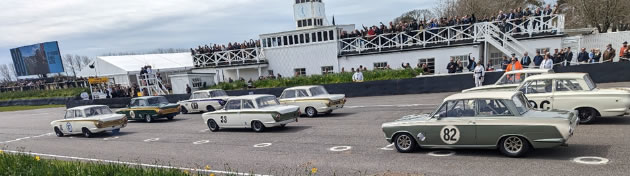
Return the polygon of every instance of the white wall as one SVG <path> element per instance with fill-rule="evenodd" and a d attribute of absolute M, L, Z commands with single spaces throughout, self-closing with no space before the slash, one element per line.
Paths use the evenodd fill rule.
<path fill-rule="evenodd" d="M 339 58 L 339 63 L 340 67 L 344 67 L 346 71 L 350 71 L 353 68 L 357 68 L 362 65 L 372 71 L 375 62 L 387 62 L 392 69 L 396 69 L 401 68 L 401 63 L 409 63 L 414 68 L 421 58 L 435 58 L 435 74 L 443 74 L 448 72 L 446 68 L 451 56 L 455 56 L 468 55 L 472 52 L 472 56 L 478 59 L 480 55 L 478 45 L 469 45 L 465 46 L 450 47 L 431 49 L 426 49 L 411 51 L 395 52 L 391 53 L 363 55 L 343 57 Z M 466 67 L 463 71 L 467 71 Z"/>
<path fill-rule="evenodd" d="M 269 64 L 268 70 L 273 70 L 275 75 L 279 73 L 284 77 L 290 77 L 294 76 L 294 68 L 305 68 L 307 75 L 321 74 L 321 66 L 334 66 L 333 70 L 336 72 L 340 71 L 337 61 L 338 46 L 336 41 L 327 41 L 329 42 L 307 44 L 301 45 L 272 48 L 266 48 L 264 51 Z M 267 75 L 266 70 L 262 75 Z"/>
<path fill-rule="evenodd" d="M 613 49 L 615 49 L 616 53 L 615 61 L 618 61 L 619 55 L 620 50 L 624 41 L 630 41 L 630 31 L 624 31 L 622 32 L 600 33 L 596 34 L 584 35 L 580 37 L 579 48 L 586 48 L 590 53 L 590 49 L 595 48 L 599 48 L 602 53 L 606 50 L 606 45 L 611 44 Z"/>

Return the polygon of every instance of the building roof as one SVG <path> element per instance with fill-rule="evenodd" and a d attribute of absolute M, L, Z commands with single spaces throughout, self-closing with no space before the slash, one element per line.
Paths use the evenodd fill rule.
<path fill-rule="evenodd" d="M 583 79 L 586 74 L 587 76 L 587 73 L 557 73 L 553 74 L 547 74 L 531 76 L 525 79 L 527 80 L 531 80 L 548 79 Z"/>
<path fill-rule="evenodd" d="M 511 99 L 514 95 L 519 94 L 522 92 L 510 91 L 483 91 L 481 92 L 474 92 L 460 93 L 451 95 L 444 99 L 444 101 L 452 100 L 469 99 Z"/>
<path fill-rule="evenodd" d="M 96 69 L 85 69 L 81 70 L 80 76 L 94 76 L 97 71 L 99 76 L 126 75 L 139 73 L 142 67 L 149 65 L 151 66 L 153 71 L 158 71 L 162 72 L 171 71 L 183 71 L 191 69 L 194 67 L 193 63 L 193 59 L 190 53 L 169 53 L 165 54 L 155 54 L 135 55 L 113 56 L 100 56 L 94 61 Z"/>

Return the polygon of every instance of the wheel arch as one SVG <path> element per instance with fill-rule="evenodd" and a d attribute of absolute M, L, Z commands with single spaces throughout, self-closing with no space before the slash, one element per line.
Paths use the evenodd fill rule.
<path fill-rule="evenodd" d="M 593 109 L 595 111 L 596 115 L 596 117 L 600 117 L 601 115 L 600 111 L 596 108 L 589 106 L 579 106 L 575 108 L 574 109 L 574 110 L 585 109 Z"/>
<path fill-rule="evenodd" d="M 390 137 L 392 143 L 394 143 L 395 139 L 398 135 L 405 134 L 405 133 L 408 134 L 413 137 L 417 144 L 418 142 L 418 140 L 416 140 L 417 137 L 413 135 L 414 134 L 406 130 L 398 130 L 400 131 L 393 132 L 391 136 Z"/>

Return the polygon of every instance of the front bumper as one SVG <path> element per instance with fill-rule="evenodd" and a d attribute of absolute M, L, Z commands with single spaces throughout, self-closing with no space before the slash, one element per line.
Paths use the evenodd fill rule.
<path fill-rule="evenodd" d="M 114 126 L 110 126 L 101 128 L 94 128 L 90 129 L 89 128 L 90 132 L 95 133 L 99 133 L 108 131 L 112 131 L 123 128 L 127 126 L 126 122 L 125 124 L 118 125 Z"/>
<path fill-rule="evenodd" d="M 288 120 L 278 122 L 272 121 L 274 122 L 266 122 L 264 123 L 265 127 L 275 127 L 288 124 L 288 123 L 297 122 L 297 118 L 293 118 Z"/>

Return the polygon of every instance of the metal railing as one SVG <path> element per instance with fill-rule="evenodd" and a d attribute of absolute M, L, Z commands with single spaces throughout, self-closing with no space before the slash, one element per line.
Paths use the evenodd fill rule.
<path fill-rule="evenodd" d="M 267 63 L 261 48 L 257 47 L 256 48 L 252 48 L 232 50 L 215 52 L 208 54 L 201 54 L 193 55 L 193 63 L 196 68 L 215 67 L 224 67 L 245 65 L 256 64 L 260 64 Z"/>
<path fill-rule="evenodd" d="M 462 25 L 425 29 L 407 32 L 392 33 L 361 37 L 347 38 L 343 38 L 339 39 L 339 55 L 354 53 L 377 52 L 381 52 L 385 50 L 401 50 L 407 48 L 420 48 L 438 45 L 449 45 L 465 43 L 473 43 L 487 38 L 492 32 L 497 33 L 490 35 L 503 41 L 519 42 L 512 36 L 525 37 L 531 37 L 537 34 L 556 34 L 564 32 L 564 15 L 552 15 L 550 16 L 538 16 L 522 19 L 502 21 L 484 22 L 466 25 Z M 520 50 L 524 49 L 520 43 L 513 44 L 509 42 L 499 42 L 501 46 L 509 47 L 514 50 Z M 522 50 L 517 53 L 522 53 Z"/>

